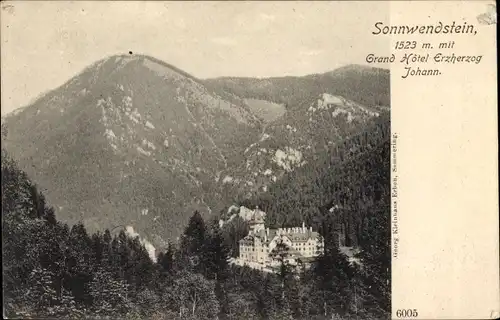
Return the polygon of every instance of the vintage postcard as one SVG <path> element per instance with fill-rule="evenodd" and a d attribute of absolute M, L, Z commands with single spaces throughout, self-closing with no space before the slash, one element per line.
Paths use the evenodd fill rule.
<path fill-rule="evenodd" d="M 10 319 L 217 319 L 221 320 L 336 319 L 494 319 L 500 317 L 498 183 L 496 1 L 236 1 L 232 2 L 106 1 L 5 1 L 1 3 L 1 126 L 3 317 Z"/>

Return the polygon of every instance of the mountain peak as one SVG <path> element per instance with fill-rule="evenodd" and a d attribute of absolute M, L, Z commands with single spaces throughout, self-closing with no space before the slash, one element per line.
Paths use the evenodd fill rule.
<path fill-rule="evenodd" d="M 185 71 L 171 64 L 159 59 L 149 55 L 143 54 L 135 54 L 131 52 L 127 54 L 116 54 L 100 60 L 94 63 L 92 66 L 101 66 L 108 63 L 110 64 L 114 64 L 116 68 L 120 68 L 127 64 L 131 62 L 136 62 L 141 63 L 148 68 L 153 69 L 159 73 L 164 75 L 172 71 L 182 76 L 190 79 L 196 82 L 200 83 L 199 79 Z"/>

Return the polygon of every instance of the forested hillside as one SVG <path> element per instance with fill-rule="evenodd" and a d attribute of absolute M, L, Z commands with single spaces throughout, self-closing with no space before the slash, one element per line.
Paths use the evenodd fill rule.
<path fill-rule="evenodd" d="M 91 65 L 59 87 L 39 98 L 34 103 L 11 114 L 2 120 L 2 145 L 33 180 L 45 190 L 45 195 L 51 202 L 58 218 L 71 224 L 81 221 L 92 231 L 128 224 L 160 248 L 169 240 L 179 236 L 191 213 L 196 210 L 205 215 L 225 201 L 219 190 L 219 178 L 223 171 L 229 171 L 244 161 L 242 154 L 246 147 L 254 142 L 261 130 L 258 121 L 242 100 L 223 92 L 208 91 L 199 80 L 172 66 L 152 57 L 139 55 L 118 55 L 104 58 Z"/>
<path fill-rule="evenodd" d="M 364 130 L 340 142 L 333 148 L 323 154 L 319 158 L 288 174 L 269 188 L 268 192 L 258 194 L 253 199 L 241 201 L 242 205 L 253 207 L 257 205 L 268 213 L 266 217 L 268 226 L 275 227 L 299 225 L 304 221 L 309 224 L 319 228 L 326 217 L 335 218 L 349 227 L 350 233 L 347 241 L 354 241 L 356 245 L 362 232 L 363 224 L 369 223 L 365 220 L 374 214 L 370 213 L 376 208 L 387 209 L 390 205 L 389 199 L 390 187 L 390 126 L 389 115 L 385 113 L 370 122 Z"/>
<path fill-rule="evenodd" d="M 371 211 L 363 235 L 371 241 L 360 241 L 362 250 L 360 256 L 362 267 L 349 265 L 333 240 L 326 241 L 325 254 L 319 257 L 313 270 L 297 270 L 299 278 L 284 261 L 278 274 L 264 274 L 254 270 L 232 266 L 229 261 L 231 243 L 244 232 L 245 225 L 227 225 L 221 230 L 215 221 L 204 221 L 200 213 L 194 212 L 178 243 L 171 243 L 167 252 L 159 254 L 157 264 L 152 261 L 138 239 L 124 233 L 113 234 L 109 231 L 88 234 L 81 223 L 70 228 L 55 219 L 53 212 L 33 183 L 2 150 L 2 196 L 4 283 L 4 313 L 8 318 L 111 319 L 288 319 L 379 319 L 388 317 L 389 305 L 389 272 L 385 255 L 388 250 L 385 234 L 388 212 L 382 204 L 385 196 L 383 185 L 375 184 L 364 193 L 374 201 L 358 207 Z M 378 164 L 389 160 L 379 161 L 377 155 L 371 162 L 353 149 L 357 157 L 339 153 L 338 157 L 345 160 L 333 170 L 340 176 L 329 176 L 331 188 L 339 185 L 342 167 L 357 159 L 347 172 L 365 169 L 358 177 L 374 172 L 384 175 L 380 167 L 369 167 L 367 163 Z M 330 197 L 346 208 L 355 208 L 351 195 L 340 192 L 341 197 Z M 377 150 L 376 139 L 358 138 L 373 145 L 370 151 Z M 278 211 L 274 224 L 285 215 Z M 352 192 L 364 190 L 360 186 Z M 368 177 L 365 183 L 375 181 Z M 325 221 L 322 228 L 329 227 Z"/>
<path fill-rule="evenodd" d="M 330 72 L 305 76 L 261 79 L 231 78 L 200 80 L 169 64 L 149 56 L 129 54 L 106 57 L 93 63 L 59 87 L 46 93 L 28 106 L 19 109 L 2 119 L 2 145 L 17 163 L 43 191 L 53 207 L 58 219 L 72 225 L 80 221 L 91 232 L 123 225 L 130 226 L 156 247 L 164 249 L 169 240 L 176 239 L 195 210 L 205 217 L 218 212 L 238 197 L 251 198 L 255 192 L 265 191 L 287 174 L 320 157 L 340 141 L 364 128 L 370 120 L 389 109 L 389 70 L 351 65 Z"/>
<path fill-rule="evenodd" d="M 306 165 L 285 176 L 265 193 L 261 193 L 250 200 L 243 200 L 240 204 L 250 207 L 258 206 L 266 212 L 266 226 L 271 227 L 287 227 L 300 225 L 302 221 L 316 229 L 325 237 L 325 247 L 334 248 L 339 245 L 339 236 L 344 236 L 342 245 L 360 247 L 361 251 L 359 257 L 368 264 L 364 270 L 369 273 L 372 284 L 369 288 L 377 290 L 373 304 L 389 310 L 390 281 L 390 267 L 391 263 L 390 248 L 390 123 L 389 114 L 383 113 L 380 117 L 376 118 L 361 132 L 348 138 L 337 145 L 317 160 Z"/>
<path fill-rule="evenodd" d="M 285 104 L 289 107 L 300 106 L 305 98 L 325 92 L 341 96 L 361 104 L 377 106 L 390 106 L 389 81 L 390 75 L 389 70 L 356 65 L 348 65 L 330 72 L 299 77 L 290 76 L 284 77 L 262 78 L 224 77 L 205 80 L 206 85 L 217 87 L 221 87 L 225 90 L 238 96 L 250 99 L 261 99 Z"/>

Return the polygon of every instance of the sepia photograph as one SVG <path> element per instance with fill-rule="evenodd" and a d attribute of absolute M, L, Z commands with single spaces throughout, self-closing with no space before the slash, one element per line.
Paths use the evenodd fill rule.
<path fill-rule="evenodd" d="M 390 24 L 390 2 L 327 1 L 323 2 L 128 2 L 9 1 L 1 3 L 1 145 L 3 316 L 9 319 L 107 319 L 330 320 L 391 319 L 391 148 L 391 84 L 389 66 L 374 64 L 374 57 L 391 57 L 390 37 L 374 37 L 375 25 Z"/>

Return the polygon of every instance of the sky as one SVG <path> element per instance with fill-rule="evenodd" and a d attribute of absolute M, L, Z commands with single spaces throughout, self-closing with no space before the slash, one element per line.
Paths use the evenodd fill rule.
<path fill-rule="evenodd" d="M 368 53 L 389 54 L 389 38 L 372 36 L 374 22 L 389 21 L 389 2 L 383 2 L 141 2 L 110 2 L 16 1 L 1 3 L 1 115 L 5 114 L 32 102 L 39 95 L 59 86 L 97 60 L 116 54 L 134 53 L 150 55 L 169 63 L 199 78 L 226 76 L 262 77 L 306 74 L 326 72 L 350 63 L 366 64 L 365 59 Z"/>

